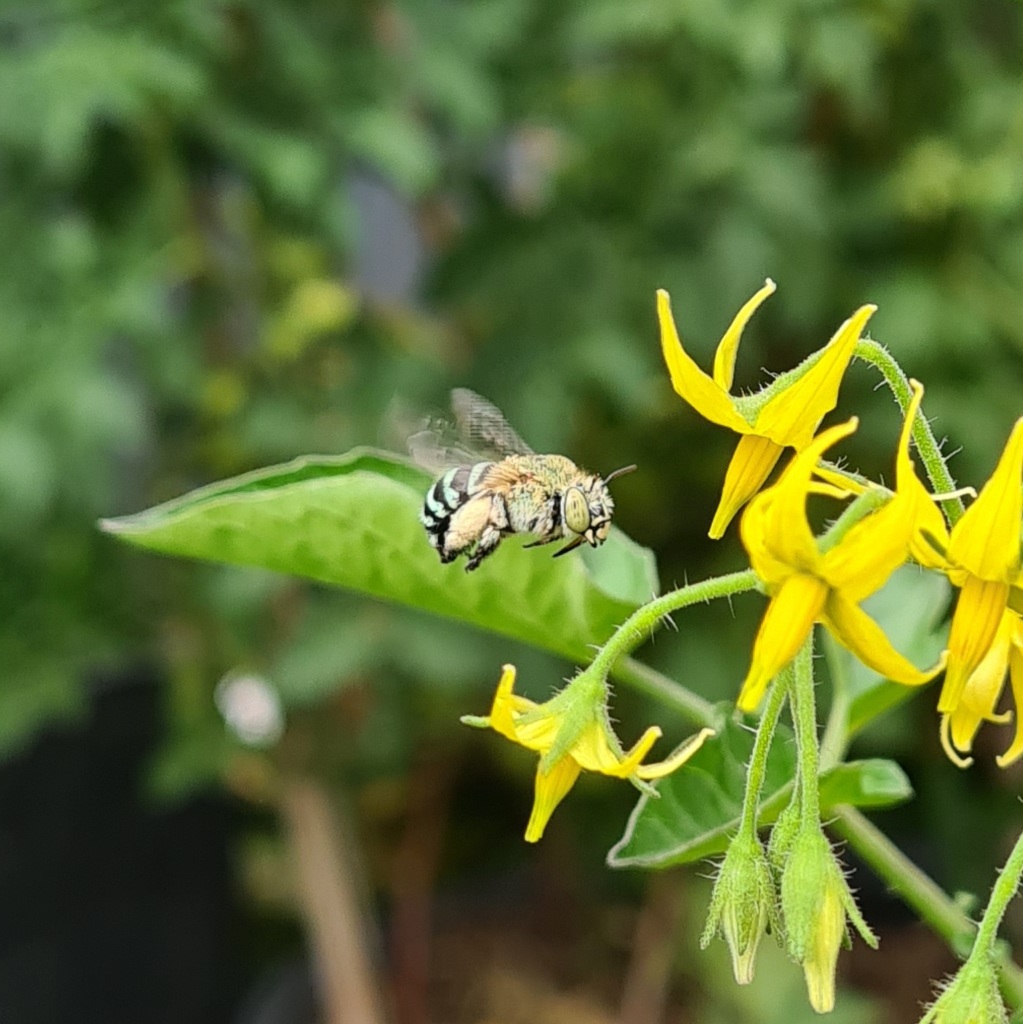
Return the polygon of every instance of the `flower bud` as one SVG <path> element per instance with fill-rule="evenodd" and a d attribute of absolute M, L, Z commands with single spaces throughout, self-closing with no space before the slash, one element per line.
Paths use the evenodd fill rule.
<path fill-rule="evenodd" d="M 798 799 L 793 799 L 780 814 L 772 828 L 767 847 L 767 854 L 769 863 L 776 872 L 780 873 L 785 864 L 799 830 L 800 820 L 800 804 Z"/>
<path fill-rule="evenodd" d="M 758 945 L 769 923 L 774 923 L 777 917 L 777 899 L 772 874 L 762 845 L 756 835 L 740 833 L 729 846 L 714 886 L 706 926 L 700 943 L 704 949 L 716 933 L 720 933 L 727 943 L 731 954 L 735 979 L 738 984 L 749 984 L 753 979 Z"/>
<path fill-rule="evenodd" d="M 948 984 L 921 1020 L 921 1024 L 1007 1024 L 1008 1015 L 1000 994 L 995 969 L 989 958 L 970 958 Z"/>
<path fill-rule="evenodd" d="M 812 825 L 800 829 L 793 842 L 781 879 L 781 907 L 788 953 L 803 966 L 810 1002 L 816 1012 L 825 1013 L 833 1010 L 835 998 L 835 973 L 839 948 L 847 939 L 846 918 L 850 919 L 868 945 L 876 947 L 877 941 L 861 916 L 828 840 L 818 828 Z"/>

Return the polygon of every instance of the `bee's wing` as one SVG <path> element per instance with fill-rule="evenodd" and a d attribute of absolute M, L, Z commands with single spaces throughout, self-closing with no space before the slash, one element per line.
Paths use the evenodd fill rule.
<path fill-rule="evenodd" d="M 478 456 L 466 448 L 454 443 L 450 436 L 451 430 L 445 430 L 443 424 L 430 424 L 410 435 L 407 440 L 408 449 L 414 461 L 422 467 L 433 473 L 440 473 L 455 466 L 472 464 L 478 461 Z"/>
<path fill-rule="evenodd" d="M 459 388 L 451 391 L 451 404 L 458 430 L 472 450 L 495 454 L 501 457 L 516 454 L 534 454 L 532 449 L 507 422 L 502 414 L 492 403 L 469 389 Z"/>

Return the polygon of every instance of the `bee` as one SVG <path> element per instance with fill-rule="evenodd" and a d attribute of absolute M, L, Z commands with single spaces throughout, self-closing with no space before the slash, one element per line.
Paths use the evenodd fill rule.
<path fill-rule="evenodd" d="M 467 446 L 444 447 L 436 430 L 424 430 L 409 438 L 409 448 L 415 460 L 427 468 L 444 471 L 427 492 L 420 518 L 429 540 L 445 564 L 467 553 L 466 572 L 476 570 L 508 534 L 527 533 L 539 538 L 525 547 L 538 547 L 569 537 L 569 542 L 554 555 L 558 557 L 586 542 L 597 548 L 609 535 L 614 507 L 608 485 L 613 479 L 637 468 L 631 464 L 603 477 L 583 470 L 564 455 L 535 453 L 519 436 L 493 404 L 468 389 L 456 389 L 450 394 L 456 429 Z M 480 460 L 479 453 L 486 453 L 492 457 Z"/>

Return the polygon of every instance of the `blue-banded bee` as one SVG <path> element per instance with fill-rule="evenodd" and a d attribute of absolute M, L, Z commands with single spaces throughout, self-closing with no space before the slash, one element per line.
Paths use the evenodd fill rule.
<path fill-rule="evenodd" d="M 637 467 L 625 466 L 604 477 L 584 471 L 564 455 L 534 453 L 490 402 L 468 389 L 455 389 L 451 395 L 455 425 L 466 446 L 444 446 L 435 430 L 424 430 L 409 438 L 409 448 L 418 463 L 436 471 L 445 469 L 426 494 L 420 519 L 443 564 L 468 553 L 466 571 L 475 570 L 508 533 L 530 533 L 539 539 L 525 547 L 541 546 L 568 537 L 570 541 L 554 555 L 562 555 L 586 542 L 597 548 L 609 535 L 614 505 L 607 483 Z M 491 458 L 478 458 L 486 452 Z"/>

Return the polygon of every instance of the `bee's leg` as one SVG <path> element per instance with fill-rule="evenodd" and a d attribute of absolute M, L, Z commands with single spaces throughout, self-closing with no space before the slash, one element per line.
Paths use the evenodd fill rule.
<path fill-rule="evenodd" d="M 472 548 L 492 520 L 492 496 L 484 493 L 473 497 L 453 513 L 445 522 L 444 532 L 437 547 L 442 563 L 453 562 L 458 556 Z"/>
<path fill-rule="evenodd" d="M 480 534 L 475 550 L 466 565 L 466 572 L 474 571 L 485 558 L 496 550 L 504 534 L 508 529 L 509 523 L 506 504 L 499 495 L 493 495 L 490 508 L 490 513 L 487 524 Z"/>
<path fill-rule="evenodd" d="M 552 535 L 543 537 L 533 542 L 523 545 L 523 550 L 547 545 L 562 539 L 561 535 Z"/>
<path fill-rule="evenodd" d="M 467 572 L 475 570 L 485 558 L 494 552 L 499 545 L 503 536 L 502 532 L 489 525 L 480 537 L 474 552 L 465 567 Z"/>
<path fill-rule="evenodd" d="M 563 538 L 563 531 L 558 513 L 558 496 L 551 496 L 546 503 L 543 513 L 532 520 L 529 524 L 529 531 L 537 535 L 538 539 L 528 544 L 524 545 L 524 549 L 547 545 Z"/>

